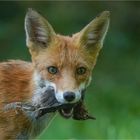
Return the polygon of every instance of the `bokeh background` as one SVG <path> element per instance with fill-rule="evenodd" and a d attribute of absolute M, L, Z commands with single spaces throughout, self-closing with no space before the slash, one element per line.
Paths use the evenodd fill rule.
<path fill-rule="evenodd" d="M 30 61 L 30 56 L 25 43 L 24 20 L 25 14 L 28 7 L 31 7 L 42 13 L 52 25 L 57 33 L 68 35 L 79 31 L 97 15 L 104 10 L 109 10 L 111 13 L 111 21 L 109 31 L 106 38 L 103 50 L 101 52 L 96 66 L 93 73 L 93 80 L 87 91 L 85 101 L 88 108 L 89 112 L 95 116 L 98 119 L 94 121 L 93 120 L 83 121 L 66 120 L 59 116 L 56 117 L 50 126 L 39 138 L 42 139 L 140 139 L 140 2 L 136 2 L 99 1 L 101 2 L 93 1 L 54 1 L 36 2 L 38 1 L 20 2 L 22 1 L 4 2 L 0 1 L 0 61 L 4 61 L 10 59 L 21 59 Z"/>

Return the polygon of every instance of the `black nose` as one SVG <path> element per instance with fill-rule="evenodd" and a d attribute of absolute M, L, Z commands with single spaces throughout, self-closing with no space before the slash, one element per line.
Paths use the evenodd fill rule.
<path fill-rule="evenodd" d="M 66 101 L 70 102 L 74 100 L 75 98 L 75 93 L 71 92 L 65 92 L 63 96 Z"/>

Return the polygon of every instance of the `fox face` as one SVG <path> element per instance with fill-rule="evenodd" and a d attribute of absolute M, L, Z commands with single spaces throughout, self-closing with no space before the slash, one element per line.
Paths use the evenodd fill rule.
<path fill-rule="evenodd" d="M 90 83 L 92 78 L 91 77 L 93 68 L 94 68 L 99 52 L 102 48 L 104 39 L 109 25 L 109 13 L 110 12 L 106 11 L 102 13 L 92 21 L 83 29 L 79 32 L 71 36 L 64 36 L 56 34 L 54 30 L 47 20 L 34 10 L 30 9 L 28 10 L 25 20 L 26 40 L 27 45 L 31 54 L 32 60 L 34 67 L 34 74 L 33 79 L 39 92 L 34 96 L 34 102 L 41 102 L 40 98 L 45 95 L 40 92 L 43 88 L 53 87 L 55 97 L 57 101 L 63 104 L 69 104 L 78 102 L 83 97 L 83 93 Z M 63 115 L 67 115 L 69 114 L 63 111 Z"/>

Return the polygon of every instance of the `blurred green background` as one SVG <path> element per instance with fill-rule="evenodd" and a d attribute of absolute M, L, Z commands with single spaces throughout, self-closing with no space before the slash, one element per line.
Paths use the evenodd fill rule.
<path fill-rule="evenodd" d="M 86 121 L 82 121 L 66 120 L 59 116 L 57 116 L 50 126 L 39 138 L 42 139 L 110 139 L 140 139 L 140 2 L 120 2 L 102 1 L 98 2 L 94 1 L 76 1 L 78 2 L 70 1 L 51 1 L 41 2 L 37 1 L 23 2 L 18 1 L 16 2 L 1 2 L 0 3 L 0 61 L 4 61 L 8 59 L 16 59 L 31 60 L 25 43 L 24 20 L 25 14 L 28 7 L 31 7 L 42 13 L 52 25 L 57 33 L 68 35 L 79 31 L 97 15 L 104 10 L 109 10 L 111 13 L 111 21 L 109 31 L 106 38 L 103 50 L 101 52 L 96 66 L 93 73 L 93 80 L 87 91 L 85 102 L 91 114 L 92 114 L 98 119 L 94 121 L 90 120 Z"/>

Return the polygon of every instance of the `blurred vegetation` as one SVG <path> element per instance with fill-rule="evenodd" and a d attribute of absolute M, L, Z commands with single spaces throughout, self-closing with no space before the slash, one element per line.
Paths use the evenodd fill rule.
<path fill-rule="evenodd" d="M 87 91 L 86 98 L 86 104 L 91 114 L 97 117 L 97 121 L 88 120 L 90 121 L 82 121 L 66 120 L 58 116 L 55 119 L 50 126 L 40 137 L 40 139 L 140 139 L 140 1 L 135 2 L 99 1 L 76 1 L 78 2 L 70 1 L 50 1 L 44 2 L 31 1 L 27 2 L 13 1 L 1 2 L 0 3 L 0 61 L 4 61 L 8 59 L 17 59 L 30 60 L 30 56 L 26 47 L 25 41 L 24 22 L 24 18 L 27 8 L 31 7 L 42 13 L 52 25 L 57 33 L 60 33 L 65 35 L 74 33 L 79 31 L 97 15 L 104 10 L 109 10 L 111 13 L 111 23 L 103 49 L 100 54 L 98 61 L 93 73 L 93 81 Z"/>

